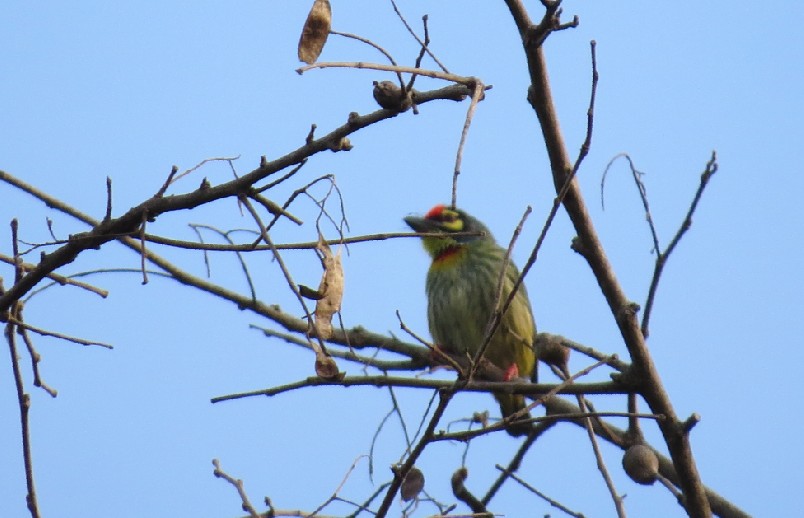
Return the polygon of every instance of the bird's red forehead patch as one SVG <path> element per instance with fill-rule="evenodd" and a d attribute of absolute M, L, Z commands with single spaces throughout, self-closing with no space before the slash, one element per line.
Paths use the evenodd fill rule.
<path fill-rule="evenodd" d="M 426 219 L 435 219 L 439 217 L 442 213 L 446 206 L 442 204 L 438 204 L 428 211 L 425 216 Z"/>

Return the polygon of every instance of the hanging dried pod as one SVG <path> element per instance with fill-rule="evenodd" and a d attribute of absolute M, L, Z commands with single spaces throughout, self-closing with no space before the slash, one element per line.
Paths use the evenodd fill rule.
<path fill-rule="evenodd" d="M 298 47 L 298 56 L 300 61 L 310 64 L 314 63 L 320 55 L 327 40 L 331 26 L 331 6 L 329 0 L 315 0 L 303 27 Z"/>
<path fill-rule="evenodd" d="M 410 469 L 402 482 L 400 489 L 401 499 L 406 502 L 415 499 L 423 489 L 425 484 L 425 479 L 423 473 L 415 466 Z M 393 466 L 392 469 L 398 476 L 400 475 L 398 467 L 395 470 Z"/>
<path fill-rule="evenodd" d="M 320 338 L 326 340 L 332 336 L 332 316 L 341 309 L 344 285 L 344 277 L 340 249 L 337 254 L 333 254 L 330 248 L 324 240 L 320 234 L 317 249 L 324 270 L 317 293 L 321 296 L 317 301 L 314 315 L 316 327 Z"/>

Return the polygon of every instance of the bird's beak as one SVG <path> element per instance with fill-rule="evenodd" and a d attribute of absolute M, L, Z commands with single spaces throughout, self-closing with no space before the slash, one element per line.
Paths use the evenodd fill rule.
<path fill-rule="evenodd" d="M 412 216 L 408 216 L 404 218 L 405 223 L 409 226 L 416 232 L 422 233 L 439 231 L 434 222 L 421 217 Z"/>

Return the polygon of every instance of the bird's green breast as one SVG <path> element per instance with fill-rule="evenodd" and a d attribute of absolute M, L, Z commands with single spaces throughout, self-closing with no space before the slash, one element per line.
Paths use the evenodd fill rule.
<path fill-rule="evenodd" d="M 497 294 L 496 290 L 501 269 L 504 264 L 505 251 L 493 243 L 478 241 L 464 246 L 458 251 L 434 260 L 428 273 L 426 285 L 428 300 L 428 319 L 432 336 L 439 346 L 452 353 L 473 355 L 482 344 Z M 531 346 L 535 331 L 529 303 L 523 286 L 521 286 L 510 307 L 504 316 L 486 351 L 486 358 L 505 370 L 515 361 L 523 374 L 531 372 L 533 365 Z M 501 305 L 505 300 L 518 276 L 516 268 L 508 261 L 505 268 Z"/>

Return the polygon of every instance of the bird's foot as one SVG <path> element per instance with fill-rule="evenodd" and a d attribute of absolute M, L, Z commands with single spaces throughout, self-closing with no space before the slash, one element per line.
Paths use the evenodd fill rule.
<path fill-rule="evenodd" d="M 516 363 L 512 363 L 505 371 L 503 377 L 503 381 L 511 381 L 515 379 L 519 378 L 519 374 L 518 367 Z"/>

